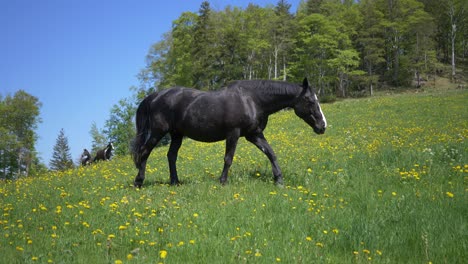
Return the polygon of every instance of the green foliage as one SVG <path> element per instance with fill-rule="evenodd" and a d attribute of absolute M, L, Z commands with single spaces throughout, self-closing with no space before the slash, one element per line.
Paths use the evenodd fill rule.
<path fill-rule="evenodd" d="M 0 94 L 0 179 L 7 179 L 16 178 L 23 175 L 27 176 L 38 168 L 39 163 L 35 149 L 35 144 L 37 140 L 37 135 L 35 131 L 40 120 L 39 115 L 39 111 L 41 104 L 38 99 L 22 90 L 18 90 L 13 96 L 7 95 L 4 99 Z"/>
<path fill-rule="evenodd" d="M 96 154 L 97 151 L 101 149 L 108 144 L 108 140 L 106 138 L 105 134 L 99 130 L 95 122 L 93 122 L 90 132 L 89 132 L 92 138 L 91 154 L 92 153 Z"/>
<path fill-rule="evenodd" d="M 409 93 L 390 96 L 347 100 L 321 105 L 330 125 L 324 135 L 316 136 L 310 127 L 294 115 L 293 111 L 283 111 L 271 116 L 265 134 L 276 153 L 285 178 L 285 188 L 274 186 L 269 161 L 259 150 L 245 140 L 240 140 L 227 185 L 222 187 L 217 180 L 222 170 L 224 142 L 209 144 L 185 139 L 179 155 L 178 165 L 182 186 L 170 186 L 165 147 L 154 149 L 147 165 L 147 180 L 142 189 L 133 189 L 132 181 L 137 172 L 129 156 L 116 157 L 112 161 L 60 172 L 50 172 L 38 177 L 0 182 L 1 203 L 0 230 L 0 263 L 237 263 L 241 262 L 260 263 L 461 263 L 468 258 L 467 226 L 468 176 L 467 135 L 468 129 L 467 90 L 451 91 L 444 93 Z"/>
<path fill-rule="evenodd" d="M 51 170 L 59 171 L 63 171 L 68 169 L 73 168 L 73 162 L 71 157 L 70 150 L 68 143 L 68 139 L 65 135 L 65 133 L 63 129 L 61 129 L 57 138 L 56 143 L 53 148 L 53 153 L 52 158 L 49 163 L 49 165 Z"/>
<path fill-rule="evenodd" d="M 133 119 L 136 111 L 136 107 L 132 99 L 121 99 L 118 103 L 113 106 L 110 113 L 110 118 L 106 120 L 104 132 L 108 137 L 109 141 L 113 142 L 115 149 L 115 154 L 120 155 L 128 155 L 130 152 L 131 143 L 135 135 L 135 127 Z"/>
<path fill-rule="evenodd" d="M 189 86 L 204 90 L 217 89 L 236 79 L 279 79 L 300 82 L 306 75 L 322 95 L 347 97 L 363 91 L 372 95 L 374 89 L 389 84 L 394 86 L 421 85 L 421 80 L 427 80 L 436 74 L 439 62 L 449 62 L 452 41 L 456 55 L 462 63 L 468 54 L 468 45 L 462 36 L 468 36 L 468 19 L 465 19 L 466 5 L 460 0 L 433 1 L 429 0 L 398 0 L 326 1 L 310 0 L 301 2 L 295 15 L 290 12 L 291 5 L 286 0 L 280 0 L 277 4 L 264 7 L 251 4 L 245 9 L 229 6 L 221 10 L 214 10 L 206 0 L 201 5 L 198 13 L 185 12 L 173 22 L 173 27 L 163 37 L 161 41 L 153 45 L 148 55 L 148 65 L 141 71 L 140 80 L 145 86 L 163 88 L 179 85 Z M 457 32 L 452 32 L 452 25 L 456 25 Z M 345 59 L 342 55 L 354 53 Z"/>

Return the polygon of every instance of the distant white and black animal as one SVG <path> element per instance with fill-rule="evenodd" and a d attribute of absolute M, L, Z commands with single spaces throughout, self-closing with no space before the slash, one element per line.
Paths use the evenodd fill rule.
<path fill-rule="evenodd" d="M 167 154 L 170 174 L 170 181 L 172 185 L 179 183 L 176 167 L 178 152 L 184 137 L 204 142 L 213 142 L 226 140 L 226 148 L 223 171 L 219 180 L 223 185 L 226 181 L 229 169 L 232 163 L 238 139 L 244 137 L 260 149 L 270 160 L 272 167 L 274 179 L 277 184 L 283 184 L 283 176 L 274 153 L 264 136 L 263 131 L 267 124 L 269 115 L 286 108 L 293 108 L 296 115 L 305 121 L 318 134 L 323 134 L 328 126 L 314 89 L 309 86 L 308 80 L 304 79 L 302 85 L 284 82 L 263 80 L 237 81 L 218 91 L 207 92 L 181 87 L 177 87 L 153 93 L 145 98 L 140 104 L 136 113 L 136 125 L 137 131 L 133 146 L 133 157 L 138 173 L 134 181 L 135 187 L 141 187 L 145 178 L 146 162 L 152 150 L 168 132 L 171 136 L 171 143 Z"/>
<path fill-rule="evenodd" d="M 81 164 L 83 166 L 89 165 L 91 163 L 92 159 L 92 157 L 90 153 L 87 149 L 84 149 L 84 150 L 80 158 Z"/>
<path fill-rule="evenodd" d="M 94 157 L 93 162 L 95 162 L 101 160 L 108 160 L 111 158 L 112 154 L 112 150 L 114 150 L 114 147 L 112 142 L 108 142 L 110 143 L 105 147 L 107 148 L 102 149 L 97 151 L 95 158 Z"/>

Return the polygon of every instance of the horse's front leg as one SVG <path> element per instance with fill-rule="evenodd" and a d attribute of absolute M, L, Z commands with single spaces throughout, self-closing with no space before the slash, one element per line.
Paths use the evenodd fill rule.
<path fill-rule="evenodd" d="M 268 143 L 263 134 L 264 133 L 260 133 L 258 134 L 253 135 L 245 137 L 247 140 L 252 143 L 256 146 L 263 152 L 264 152 L 270 161 L 271 162 L 274 179 L 275 183 L 278 185 L 283 185 L 283 176 L 280 168 L 278 164 L 276 156 L 273 150 L 269 144 Z"/>
<path fill-rule="evenodd" d="M 169 165 L 170 175 L 170 184 L 172 185 L 176 185 L 180 183 L 178 178 L 176 166 L 177 156 L 178 156 L 178 152 L 181 146 L 183 137 L 178 135 L 175 135 L 171 134 L 171 143 L 167 155 Z"/>
<path fill-rule="evenodd" d="M 224 185 L 226 182 L 229 169 L 231 167 L 236 148 L 240 133 L 239 129 L 236 129 L 228 133 L 226 140 L 226 147 L 224 161 L 224 165 L 222 173 L 220 179 L 220 183 Z"/>

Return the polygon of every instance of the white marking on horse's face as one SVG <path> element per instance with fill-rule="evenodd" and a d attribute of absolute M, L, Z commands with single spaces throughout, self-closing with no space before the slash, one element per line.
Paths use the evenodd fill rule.
<path fill-rule="evenodd" d="M 317 102 L 317 103 L 320 113 L 322 116 L 324 122 L 324 126 L 326 129 L 327 125 L 327 122 L 325 116 L 322 111 L 321 107 L 319 103 L 318 98 L 316 94 L 314 94 L 314 98 Z"/>

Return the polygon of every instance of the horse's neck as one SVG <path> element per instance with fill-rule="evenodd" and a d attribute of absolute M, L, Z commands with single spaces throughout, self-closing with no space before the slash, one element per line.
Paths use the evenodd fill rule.
<path fill-rule="evenodd" d="M 289 107 L 293 107 L 295 103 L 301 92 L 298 88 L 297 92 L 288 94 L 269 94 L 261 95 L 259 98 L 260 105 L 261 105 L 265 112 L 269 113 L 267 114 L 272 114 L 276 112 Z"/>

